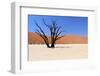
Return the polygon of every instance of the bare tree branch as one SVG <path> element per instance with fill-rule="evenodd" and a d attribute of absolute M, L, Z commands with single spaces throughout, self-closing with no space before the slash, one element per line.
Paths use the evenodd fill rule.
<path fill-rule="evenodd" d="M 51 46 L 49 46 L 49 42 L 48 38 L 41 27 L 38 25 L 39 24 L 35 22 L 35 23 L 37 26 L 39 30 L 36 30 L 36 32 L 44 41 L 47 46 L 47 47 L 52 48 L 56 47 L 55 46 L 55 42 L 61 38 L 65 36 L 60 36 L 62 32 L 61 30 L 61 26 L 58 27 L 56 21 L 52 21 L 52 24 L 50 25 L 46 24 L 45 20 L 43 18 L 43 22 L 46 26 L 46 28 L 47 26 L 50 31 L 51 41 Z"/>
<path fill-rule="evenodd" d="M 38 23 L 35 22 L 36 25 L 37 25 L 38 28 L 39 28 L 39 30 L 36 30 L 36 32 L 40 37 L 42 37 L 42 39 L 44 40 L 45 43 L 46 43 L 47 47 L 51 47 L 49 46 L 49 41 L 48 38 L 40 26 L 39 26 Z M 39 30 L 40 30 L 40 31 Z"/>
<path fill-rule="evenodd" d="M 47 24 L 46 24 L 45 20 L 43 18 L 43 23 L 49 28 L 52 26 Z"/>
<path fill-rule="evenodd" d="M 64 37 L 64 35 L 59 37 L 55 40 L 61 39 L 60 38 Z"/>

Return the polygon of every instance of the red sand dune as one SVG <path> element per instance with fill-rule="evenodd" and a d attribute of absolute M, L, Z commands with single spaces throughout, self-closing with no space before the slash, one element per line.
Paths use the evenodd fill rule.
<path fill-rule="evenodd" d="M 88 41 L 87 37 L 82 37 L 74 35 L 67 35 L 65 36 L 60 39 L 56 41 L 56 44 L 87 44 L 88 42 Z M 28 35 L 28 43 L 31 44 L 44 44 L 45 43 L 41 37 L 35 33 L 29 32 Z M 48 37 L 49 39 L 49 43 L 50 41 L 50 37 Z"/>
<path fill-rule="evenodd" d="M 28 35 L 28 42 L 29 44 L 33 44 L 34 43 L 35 44 L 44 43 L 43 39 L 38 35 L 35 33 L 29 32 Z"/>

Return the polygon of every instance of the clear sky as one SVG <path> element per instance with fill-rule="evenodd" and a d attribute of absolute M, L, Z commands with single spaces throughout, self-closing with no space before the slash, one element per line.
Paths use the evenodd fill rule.
<path fill-rule="evenodd" d="M 49 35 L 50 32 L 48 28 L 44 25 L 43 20 L 44 19 L 47 24 L 51 24 L 53 19 L 54 22 L 55 20 L 56 22 L 58 25 L 58 26 L 62 26 L 61 30 L 62 28 L 62 31 L 65 31 L 61 34 L 66 35 L 72 35 L 87 36 L 88 34 L 88 17 L 84 17 L 72 16 L 57 16 L 43 15 L 28 15 L 28 32 L 35 32 L 37 28 L 38 30 L 38 27 L 36 26 L 34 21 L 36 21 L 46 34 L 47 35 Z"/>

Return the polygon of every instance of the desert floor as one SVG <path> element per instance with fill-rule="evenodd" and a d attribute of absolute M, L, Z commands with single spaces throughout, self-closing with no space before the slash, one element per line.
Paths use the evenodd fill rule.
<path fill-rule="evenodd" d="M 29 45 L 28 49 L 29 61 L 38 60 L 46 60 L 61 59 L 72 59 L 87 58 L 88 56 L 88 45 L 86 44 L 58 44 L 58 46 L 57 44 L 55 48 L 48 48 L 44 45 Z"/>

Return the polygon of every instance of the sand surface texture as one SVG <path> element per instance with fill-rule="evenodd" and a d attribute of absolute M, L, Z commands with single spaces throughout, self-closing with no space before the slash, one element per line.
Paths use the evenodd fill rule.
<path fill-rule="evenodd" d="M 87 44 L 57 44 L 55 48 L 48 48 L 44 45 L 29 45 L 28 49 L 29 48 L 28 50 L 29 54 L 29 61 L 40 60 L 49 60 L 58 59 L 56 60 L 61 59 L 72 59 L 87 58 L 88 56 L 88 48 Z"/>

